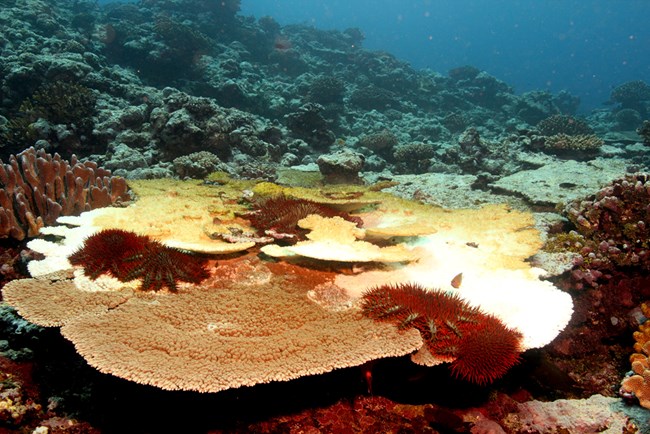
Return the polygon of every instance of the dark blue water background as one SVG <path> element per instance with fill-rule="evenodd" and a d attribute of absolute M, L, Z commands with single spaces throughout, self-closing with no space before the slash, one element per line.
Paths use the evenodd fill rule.
<path fill-rule="evenodd" d="M 360 28 L 365 35 L 364 47 L 371 49 L 388 51 L 416 68 L 428 68 L 443 73 L 454 67 L 469 64 L 484 70 L 514 87 L 517 92 L 540 89 L 556 92 L 563 89 L 581 97 L 583 111 L 599 107 L 608 100 L 612 87 L 627 81 L 639 79 L 650 81 L 650 0 L 642 0 L 340 0 L 242 0 L 241 14 L 259 17 L 269 14 L 282 24 L 304 23 L 323 29 Z"/>

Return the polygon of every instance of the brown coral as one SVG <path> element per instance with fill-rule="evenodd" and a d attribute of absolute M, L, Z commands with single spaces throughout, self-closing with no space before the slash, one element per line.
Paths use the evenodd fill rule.
<path fill-rule="evenodd" d="M 59 326 L 64 336 L 74 342 L 77 350 L 90 364 L 105 373 L 165 389 L 211 392 L 272 381 L 285 381 L 303 376 L 327 372 L 337 368 L 356 366 L 373 359 L 407 354 L 421 346 L 422 342 L 417 331 L 399 332 L 389 325 L 362 318 L 356 309 L 332 313 L 309 301 L 305 295 L 308 290 L 328 280 L 329 273 L 309 271 L 295 265 L 263 263 L 252 256 L 222 261 L 218 275 L 197 286 L 179 286 L 178 293 L 146 293 L 125 289 L 118 291 L 86 291 L 77 288 L 73 280 L 25 279 L 11 282 L 3 288 L 4 300 L 17 308 L 22 316 L 40 325 Z"/>
<path fill-rule="evenodd" d="M 593 134 L 593 131 L 587 122 L 582 119 L 567 115 L 556 114 L 544 119 L 537 124 L 537 128 L 542 135 L 549 136 L 560 134 L 575 136 L 576 135 L 589 135 Z"/>
<path fill-rule="evenodd" d="M 597 153 L 605 142 L 595 135 L 591 134 L 587 135 L 583 134 L 579 135 L 570 135 L 561 133 L 546 137 L 546 139 L 541 146 L 543 151 L 557 154 L 573 154 L 582 153 L 584 154 Z"/>
<path fill-rule="evenodd" d="M 108 206 L 117 202 L 128 200 L 127 187 L 125 180 L 119 177 L 112 177 L 110 171 L 98 167 L 96 163 L 90 162 L 80 163 L 74 155 L 69 163 L 57 154 L 53 156 L 42 150 L 37 151 L 32 147 L 15 156 L 11 155 L 7 164 L 0 164 L 0 237 L 9 237 L 19 240 L 37 235 L 40 228 L 54 223 L 60 215 L 77 215 L 87 210 Z"/>

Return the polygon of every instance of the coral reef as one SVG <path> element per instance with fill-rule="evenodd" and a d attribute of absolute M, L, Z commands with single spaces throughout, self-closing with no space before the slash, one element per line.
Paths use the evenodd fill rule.
<path fill-rule="evenodd" d="M 417 69 L 387 52 L 365 50 L 361 29 L 321 30 L 310 25 L 282 25 L 270 17 L 238 16 L 239 0 L 147 0 L 123 3 L 53 0 L 8 0 L 0 10 L 0 130 L 1 184 L 0 245 L 0 285 L 7 284 L 7 300 L 33 321 L 60 328 L 82 356 L 50 329 L 47 340 L 27 338 L 23 319 L 2 316 L 16 327 L 1 330 L 0 352 L 30 360 L 41 375 L 29 389 L 48 391 L 54 382 L 62 383 L 60 391 L 36 399 L 29 392 L 20 399 L 42 403 L 76 392 L 64 409 L 70 414 L 85 411 L 108 432 L 169 430 L 206 432 L 212 408 L 222 408 L 230 419 L 213 432 L 284 431 L 388 430 L 506 432 L 585 432 L 609 430 L 632 433 L 613 398 L 555 399 L 612 393 L 627 365 L 630 337 L 640 301 L 648 299 L 647 182 L 643 173 L 648 167 L 648 153 L 633 130 L 649 145 L 650 86 L 637 79 L 614 88 L 609 103 L 577 117 L 580 99 L 568 93 L 539 90 L 516 94 L 508 84 L 470 64 L 453 68 L 447 74 Z M 454 377 L 486 382 L 493 377 L 473 372 L 493 331 L 473 342 L 465 329 L 451 368 L 412 365 L 431 362 L 420 333 L 362 317 L 356 301 L 370 286 L 417 284 L 454 294 L 521 333 L 521 362 L 487 388 Z M 87 361 L 102 371 L 160 388 L 216 391 L 277 380 L 293 382 L 232 390 L 212 396 L 176 395 L 103 376 L 90 367 L 82 381 L 77 370 L 51 371 L 62 350 L 76 368 Z M 29 413 L 13 428 L 20 432 L 93 431 L 49 410 Z M 273 219 L 275 209 L 263 211 L 275 226 L 257 231 L 243 215 L 279 192 L 289 199 L 314 201 Z M 541 245 L 545 230 L 550 232 L 549 244 L 564 261 L 549 274 L 538 268 L 548 263 L 526 261 Z M 94 247 L 95 253 L 77 262 L 82 241 L 102 229 L 136 232 Z M 128 179 L 138 206 L 103 208 L 68 217 L 91 207 L 127 201 L 126 184 L 97 167 Z M 287 409 L 277 399 L 286 390 L 323 399 Z M 318 161 L 330 179 L 343 170 L 356 185 L 324 185 Z M 205 257 L 223 254 L 212 274 L 206 277 Z M 204 184 L 167 178 L 199 179 L 214 171 L 224 172 Z M 112 255 L 99 254 L 123 246 L 127 237 L 137 246 Z M 133 427 L 109 415 L 137 414 Z M 201 267 L 172 273 L 188 258 Z M 11 157 L 31 145 L 45 151 Z M 333 389 L 333 378 L 344 378 L 345 391 Z M 8 195 L 6 179 L 17 187 L 26 191 Z M 558 213 L 567 204 L 571 229 Z M 44 236 L 25 243 L 13 239 L 33 236 L 40 230 Z M 617 179 L 602 196 L 586 197 Z M 387 191 L 418 203 L 397 200 L 378 191 Z M 22 341 L 19 349 L 6 349 L 7 341 Z M 140 292 L 130 278 L 146 279 Z M 45 227 L 57 217 L 65 227 Z M 103 401 L 92 394 L 106 386 Z M 25 263 L 33 279 L 22 279 Z M 421 398 L 426 406 L 405 405 Z M 10 365 L 17 384 L 20 369 Z M 263 403 L 245 399 L 271 396 Z M 375 397 L 353 397 L 369 390 Z M 322 205 L 341 215 L 322 213 Z"/>
<path fill-rule="evenodd" d="M 386 285 L 373 288 L 364 293 L 361 300 L 361 308 L 364 315 L 376 320 L 391 322 L 395 324 L 399 330 L 414 328 L 420 332 L 427 349 L 434 357 L 444 360 L 452 360 L 451 369 L 458 376 L 475 383 L 482 384 L 489 383 L 500 377 L 517 363 L 521 349 L 522 334 L 505 326 L 500 320 L 473 307 L 456 295 L 451 295 L 439 290 L 427 290 L 416 284 Z"/>
<path fill-rule="evenodd" d="M 20 383 L 15 380 L 12 375 L 0 370 L 0 430 L 3 427 L 19 427 L 28 420 L 34 418 L 42 410 L 41 405 L 35 402 L 30 398 L 26 397 Z"/>
<path fill-rule="evenodd" d="M 228 167 L 223 164 L 219 157 L 214 154 L 207 151 L 201 151 L 175 158 L 173 162 L 175 172 L 181 179 L 186 178 L 203 179 L 212 173 L 224 170 L 224 169 Z"/>
<path fill-rule="evenodd" d="M 111 177 L 111 173 L 92 162 L 80 163 L 74 155 L 69 163 L 57 154 L 53 156 L 43 151 L 31 148 L 15 156 L 10 156 L 8 163 L 0 165 L 0 237 L 9 237 L 19 240 L 37 235 L 41 227 L 53 224 L 60 215 L 77 215 L 81 212 L 130 200 L 124 178 Z"/>
<path fill-rule="evenodd" d="M 393 147 L 393 157 L 396 162 L 396 171 L 403 173 L 424 173 L 428 171 L 431 164 L 431 160 L 435 155 L 435 149 L 431 144 L 419 143 L 410 143 L 408 144 L 400 145 Z"/>
<path fill-rule="evenodd" d="M 374 152 L 379 152 L 383 153 L 390 152 L 399 142 L 398 137 L 389 130 L 385 129 L 379 132 L 365 135 L 360 137 L 357 143 L 357 147 L 364 147 Z"/>
<path fill-rule="evenodd" d="M 328 122 L 322 115 L 324 108 L 322 105 L 314 103 L 307 103 L 299 108 L 296 112 L 291 113 L 286 116 L 287 127 L 298 137 L 317 149 L 327 148 L 335 142 L 335 135 L 329 128 Z"/>
<path fill-rule="evenodd" d="M 345 90 L 344 82 L 340 79 L 335 77 L 322 76 L 314 79 L 310 85 L 306 97 L 307 101 L 323 105 L 334 104 L 342 104 Z"/>
<path fill-rule="evenodd" d="M 42 85 L 29 97 L 22 102 L 15 115 L 11 117 L 3 133 L 5 151 L 12 151 L 24 148 L 26 144 L 33 144 L 39 140 L 46 140 L 60 153 L 66 156 L 79 151 L 83 145 L 90 147 L 89 139 L 93 131 L 97 97 L 93 91 L 84 85 L 57 80 L 52 82 L 47 82 Z"/>
<path fill-rule="evenodd" d="M 644 116 L 646 113 L 643 103 L 650 100 L 650 85 L 641 80 L 633 80 L 619 85 L 612 90 L 610 98 L 613 102 L 620 103 L 622 108 L 630 108 L 639 110 Z"/>

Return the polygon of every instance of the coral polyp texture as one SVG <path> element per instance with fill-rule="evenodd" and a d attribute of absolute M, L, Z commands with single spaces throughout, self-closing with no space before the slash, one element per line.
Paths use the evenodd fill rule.
<path fill-rule="evenodd" d="M 570 203 L 565 210 L 567 216 L 576 227 L 575 239 L 568 248 L 576 250 L 580 255 L 575 264 L 573 275 L 579 281 L 596 286 L 598 278 L 606 278 L 615 270 L 630 267 L 650 271 L 650 175 L 643 173 L 626 175 L 600 190 L 594 196 Z"/>
<path fill-rule="evenodd" d="M 41 227 L 54 224 L 58 216 L 78 215 L 82 212 L 129 200 L 127 184 L 123 178 L 111 176 L 111 172 L 99 167 L 93 162 L 82 163 L 73 156 L 69 162 L 63 159 L 57 153 L 53 156 L 42 150 L 37 151 L 32 147 L 15 156 L 10 156 L 8 163 L 4 164 L 0 160 L 0 238 L 13 238 L 19 240 L 37 235 Z"/>
<path fill-rule="evenodd" d="M 392 322 L 401 330 L 413 328 L 419 331 L 428 351 L 437 358 L 451 361 L 451 368 L 456 375 L 474 383 L 487 384 L 502 376 L 517 363 L 522 347 L 521 343 L 522 337 L 521 333 L 506 326 L 497 318 L 471 306 L 457 295 L 434 289 L 428 290 L 416 284 L 385 285 L 373 288 L 363 294 L 361 301 L 361 307 L 363 314 L 375 320 Z"/>
<path fill-rule="evenodd" d="M 85 239 L 84 246 L 68 257 L 71 264 L 83 267 L 84 274 L 94 279 L 103 274 L 109 274 L 123 282 L 127 282 L 137 279 L 141 279 L 141 290 L 148 290 L 159 291 L 164 285 L 172 292 L 177 291 L 177 285 L 179 281 L 197 284 L 206 279 L 210 275 L 205 267 L 207 263 L 206 259 L 164 245 L 159 242 L 132 232 L 116 229 L 105 229 Z"/>
<path fill-rule="evenodd" d="M 624 396 L 632 395 L 638 399 L 640 405 L 646 408 L 650 409 L 650 323 L 646 320 L 634 334 L 635 343 L 634 346 L 635 353 L 630 356 L 633 374 L 625 378 L 622 382 L 620 393 Z M 642 311 L 646 318 L 650 318 L 650 305 L 644 302 L 641 307 Z"/>
<path fill-rule="evenodd" d="M 319 203 L 310 200 L 276 196 L 261 201 L 255 204 L 252 211 L 243 214 L 260 233 L 276 239 L 280 239 L 287 243 L 292 244 L 305 239 L 305 231 L 297 225 L 300 220 L 312 214 L 316 214 L 325 217 L 333 217 L 337 216 L 354 223 L 360 227 L 363 223 L 361 219 Z"/>

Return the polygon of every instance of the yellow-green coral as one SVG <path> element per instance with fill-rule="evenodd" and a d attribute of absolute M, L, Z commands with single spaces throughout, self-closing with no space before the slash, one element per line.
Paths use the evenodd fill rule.
<path fill-rule="evenodd" d="M 15 426 L 21 424 L 29 415 L 41 410 L 41 406 L 24 397 L 24 393 L 19 383 L 15 381 L 12 375 L 4 372 L 0 372 L 0 425 L 4 425 Z"/>
<path fill-rule="evenodd" d="M 549 238 L 543 247 L 543 250 L 550 253 L 562 253 L 566 252 L 575 253 L 579 253 L 585 246 L 586 242 L 587 242 L 583 236 L 575 231 L 571 231 L 567 233 L 559 233 Z"/>
<path fill-rule="evenodd" d="M 544 144 L 542 145 L 542 149 L 547 152 L 561 153 L 566 152 L 595 152 L 599 150 L 605 142 L 594 134 L 584 135 L 570 135 L 561 133 L 546 137 Z"/>

